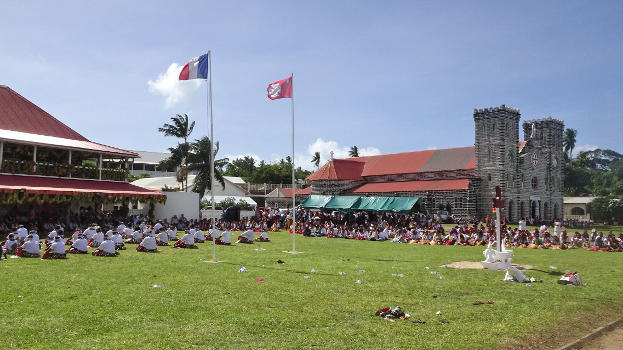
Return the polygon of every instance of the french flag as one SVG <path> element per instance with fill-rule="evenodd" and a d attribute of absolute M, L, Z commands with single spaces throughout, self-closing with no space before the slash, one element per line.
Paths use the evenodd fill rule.
<path fill-rule="evenodd" d="M 208 75 L 209 53 L 198 57 L 192 58 L 183 68 L 179 76 L 179 80 L 202 79 L 207 79 Z"/>

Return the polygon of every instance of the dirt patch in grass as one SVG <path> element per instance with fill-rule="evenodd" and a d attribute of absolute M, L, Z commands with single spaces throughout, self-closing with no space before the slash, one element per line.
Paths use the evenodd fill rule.
<path fill-rule="evenodd" d="M 549 328 L 536 330 L 529 334 L 517 340 L 503 339 L 497 348 L 510 350 L 521 349 L 556 349 L 566 345 L 586 335 L 599 327 L 604 326 L 622 316 L 622 310 L 618 310 L 607 306 L 602 306 L 594 310 L 578 312 L 561 320 L 556 324 L 552 324 Z"/>
<path fill-rule="evenodd" d="M 461 269 L 483 269 L 481 262 L 467 261 L 457 261 L 459 262 L 454 262 L 449 264 L 443 265 L 440 267 L 445 267 Z M 535 267 L 531 265 L 512 264 L 514 265 L 511 265 L 521 270 L 527 270 L 532 269 Z"/>

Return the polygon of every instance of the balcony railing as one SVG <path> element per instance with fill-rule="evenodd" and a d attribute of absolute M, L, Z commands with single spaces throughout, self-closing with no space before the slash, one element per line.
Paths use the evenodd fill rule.
<path fill-rule="evenodd" d="M 61 177 L 67 177 L 85 179 L 99 179 L 99 171 L 98 167 L 81 166 L 66 164 L 58 164 L 41 162 L 8 160 L 4 159 L 0 171 L 2 173 L 34 175 Z M 127 181 L 127 177 L 129 172 L 127 169 L 111 168 L 101 168 L 101 180 L 123 181 Z"/>

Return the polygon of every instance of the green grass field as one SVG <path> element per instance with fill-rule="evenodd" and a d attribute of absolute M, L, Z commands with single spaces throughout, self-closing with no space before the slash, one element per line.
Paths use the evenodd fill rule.
<path fill-rule="evenodd" d="M 71 255 L 68 260 L 12 259 L 0 262 L 0 301 L 3 313 L 0 323 L 0 349 L 302 349 L 491 349 L 519 344 L 523 347 L 537 346 L 543 337 L 565 341 L 558 333 L 572 329 L 586 330 L 621 316 L 623 285 L 622 254 L 572 250 L 566 251 L 515 249 L 514 263 L 535 265 L 535 269 L 524 272 L 544 282 L 530 285 L 501 281 L 505 272 L 442 268 L 438 266 L 457 261 L 481 261 L 483 247 L 426 246 L 334 239 L 297 237 L 297 248 L 302 254 L 292 255 L 281 252 L 291 248 L 291 235 L 281 232 L 271 234 L 272 242 L 217 247 L 218 264 L 208 263 L 212 252 L 211 243 L 202 244 L 198 250 L 179 250 L 163 246 L 158 254 L 137 253 L 132 244 L 116 258 Z M 412 315 L 410 320 L 390 322 L 373 315 L 378 308 L 397 305 Z M 561 286 L 556 283 L 564 270 L 579 271 L 587 285 L 580 287 Z M 472 305 L 476 300 L 494 300 L 494 305 Z M 237 272 L 243 265 L 249 270 L 245 273 Z M 412 320 L 422 320 L 426 324 L 414 324 Z M 403 274 L 402 279 L 391 274 Z"/>

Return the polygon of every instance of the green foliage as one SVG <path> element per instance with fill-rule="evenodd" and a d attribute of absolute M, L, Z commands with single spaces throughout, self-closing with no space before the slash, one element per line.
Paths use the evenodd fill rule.
<path fill-rule="evenodd" d="M 284 183 L 291 183 L 291 177 L 292 167 L 289 156 L 274 163 L 267 163 L 261 160 L 256 167 L 254 159 L 247 156 L 243 158 L 239 158 L 232 161 L 228 164 L 224 173 L 226 176 L 239 176 L 249 183 L 271 183 L 275 184 Z M 295 179 L 302 180 L 309 176 L 311 172 L 303 169 L 300 167 L 295 168 Z"/>
<path fill-rule="evenodd" d="M 567 159 L 571 159 L 573 150 L 575 146 L 576 141 L 577 131 L 576 129 L 567 128 L 564 132 L 563 137 L 562 144 L 563 142 L 563 149 L 565 153 L 565 158 Z"/>
<path fill-rule="evenodd" d="M 315 152 L 312 158 L 311 162 L 318 168 L 321 160 L 320 158 L 320 154 L 319 152 Z"/>
<path fill-rule="evenodd" d="M 349 151 L 349 156 L 352 157 L 359 157 L 358 147 L 356 146 L 352 146 Z"/>
<path fill-rule="evenodd" d="M 615 224 L 616 225 L 621 224 L 623 217 L 623 202 L 620 198 L 604 197 L 598 197 L 591 202 L 588 209 L 591 214 L 592 219 L 597 223 Z"/>
<path fill-rule="evenodd" d="M 193 130 L 195 125 L 194 121 L 190 122 L 188 116 L 185 114 L 182 115 L 178 114 L 176 116 L 171 118 L 172 123 L 170 124 L 166 123 L 157 130 L 167 136 L 172 136 L 178 138 L 183 139 L 183 143 L 178 143 L 177 147 L 168 148 L 171 153 L 171 157 L 160 162 L 160 167 L 168 169 L 172 169 L 176 167 L 182 167 L 182 173 L 184 186 L 183 189 L 187 188 L 188 171 L 187 171 L 189 162 L 188 159 L 190 150 L 190 146 L 188 139 Z"/>
<path fill-rule="evenodd" d="M 542 341 L 556 335 L 559 326 L 572 326 L 578 335 L 577 326 L 595 327 L 618 315 L 623 305 L 623 270 L 620 253 L 589 252 L 582 249 L 564 251 L 516 249 L 512 262 L 537 266 L 523 273 L 544 282 L 527 284 L 503 282 L 504 271 L 464 270 L 437 267 L 456 261 L 482 261 L 482 247 L 426 246 L 377 242 L 297 237 L 297 246 L 304 254 L 291 255 L 281 252 L 292 247 L 292 236 L 284 232 L 270 233 L 271 242 L 251 245 L 216 246 L 216 257 L 224 262 L 217 264 L 202 263 L 211 258 L 212 244 L 206 243 L 193 250 L 158 247 L 158 254 L 138 253 L 132 244 L 116 258 L 99 258 L 88 255 L 71 255 L 67 260 L 11 259 L 1 262 L 6 272 L 0 275 L 0 303 L 5 306 L 0 323 L 1 348 L 36 349 L 413 349 L 480 349 L 509 348 L 502 341 L 519 341 L 529 335 L 538 335 L 537 343 L 523 342 L 520 348 L 543 348 Z M 397 305 L 412 316 L 410 320 L 388 322 L 373 314 L 380 308 Z M 564 270 L 579 271 L 587 286 L 567 287 L 556 283 Z M 476 300 L 494 300 L 494 305 L 472 305 Z M 238 273 L 240 266 L 246 266 L 248 273 Z M 426 324 L 414 324 L 412 320 L 423 320 Z M 582 316 L 582 322 L 574 323 L 577 316 Z M 404 274 L 401 279 L 391 274 Z M 256 251 L 259 245 L 266 251 Z"/>
<path fill-rule="evenodd" d="M 210 158 L 213 154 L 214 158 L 219 150 L 219 141 L 214 144 L 215 148 L 214 152 L 211 151 L 211 143 L 209 137 L 204 137 L 191 143 L 191 151 L 189 154 L 189 162 L 188 169 L 197 173 L 193 183 L 193 191 L 199 193 L 199 199 L 203 198 L 205 192 L 211 188 L 211 169 Z M 228 158 L 214 160 L 214 177 L 224 189 L 225 185 L 224 179 L 222 173 L 222 168 L 229 162 Z"/>
<path fill-rule="evenodd" d="M 243 158 L 239 158 L 235 159 L 228 164 L 224 173 L 225 175 L 229 176 L 233 176 L 240 177 L 246 180 L 247 179 L 251 178 L 255 170 L 256 170 L 255 159 L 249 156 L 244 156 Z"/>
<path fill-rule="evenodd" d="M 128 177 L 128 181 L 131 182 L 133 182 L 137 180 L 145 178 L 149 178 L 151 176 L 148 174 L 144 173 L 142 174 L 134 175 L 130 174 Z"/>
<path fill-rule="evenodd" d="M 176 192 L 182 190 L 178 187 L 169 187 L 169 186 L 165 184 L 161 189 L 164 192 Z"/>
<path fill-rule="evenodd" d="M 598 150 L 582 152 L 574 159 L 566 162 L 563 170 L 564 192 L 565 196 L 603 196 L 620 197 L 623 193 L 623 156 L 615 151 L 596 149 Z"/>

